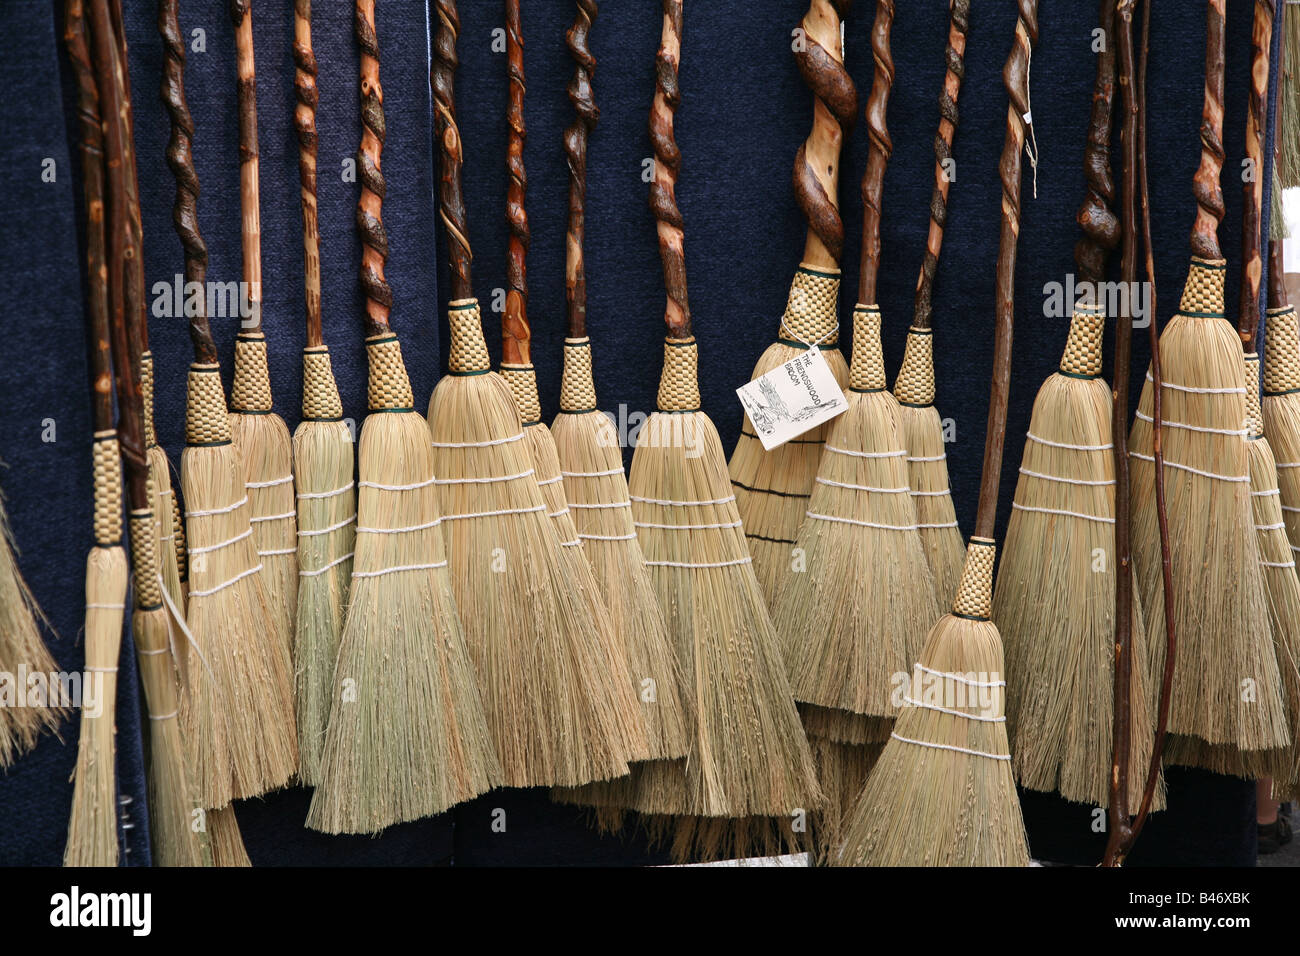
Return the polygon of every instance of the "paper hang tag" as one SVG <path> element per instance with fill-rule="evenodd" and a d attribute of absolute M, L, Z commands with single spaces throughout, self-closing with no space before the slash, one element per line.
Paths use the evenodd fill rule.
<path fill-rule="evenodd" d="M 812 429 L 847 410 L 847 401 L 822 353 L 815 346 L 737 389 L 737 394 L 765 450 L 769 451 Z"/>

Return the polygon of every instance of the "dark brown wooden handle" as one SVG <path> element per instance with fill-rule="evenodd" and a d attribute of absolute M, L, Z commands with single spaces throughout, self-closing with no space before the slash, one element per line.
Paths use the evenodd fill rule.
<path fill-rule="evenodd" d="M 184 84 L 185 41 L 179 25 L 177 0 L 159 0 L 158 27 L 162 41 L 163 65 L 161 87 L 162 99 L 169 116 L 170 134 L 165 156 L 176 182 L 172 221 L 184 253 L 185 282 L 204 287 L 208 257 L 207 249 L 199 228 L 197 205 L 200 189 L 199 179 L 193 162 L 193 139 L 195 128 L 187 102 Z M 197 314 L 188 318 L 195 363 L 216 364 L 219 357 L 206 314 L 204 297 L 200 296 L 197 303 Z"/>
<path fill-rule="evenodd" d="M 262 328 L 261 305 L 263 296 L 261 287 L 259 151 L 257 121 L 255 56 L 251 12 L 251 0 L 230 0 L 230 13 L 235 29 L 238 85 L 237 101 L 239 133 L 241 222 L 243 277 L 247 287 L 252 314 L 244 320 L 240 330 L 245 333 L 258 333 Z"/>
<path fill-rule="evenodd" d="M 304 249 L 304 276 L 306 319 L 306 346 L 317 347 L 322 346 L 321 306 L 320 244 L 317 201 L 317 163 L 318 141 L 315 116 L 319 101 L 317 82 L 318 70 L 312 47 L 311 26 L 311 0 L 295 0 L 295 36 L 293 49 L 295 64 L 295 126 L 299 147 L 299 163 Z"/>
<path fill-rule="evenodd" d="M 508 90 L 507 125 L 507 204 L 506 215 L 509 232 L 506 265 L 507 290 L 502 319 L 502 364 L 530 365 L 530 332 L 527 313 L 527 257 L 530 238 L 526 207 L 527 178 L 524 162 L 526 131 L 524 112 L 525 81 L 519 0 L 505 0 L 505 19 Z"/>
<path fill-rule="evenodd" d="M 1013 47 L 1004 67 L 1003 78 L 1009 99 L 1005 140 L 999 166 L 1003 194 L 999 252 L 996 276 L 997 301 L 994 358 L 983 467 L 974 536 L 993 539 L 1005 436 L 1009 393 L 1014 315 L 1015 268 L 1020 227 L 1022 154 L 1025 140 L 1025 117 L 1028 112 L 1028 70 L 1033 47 L 1038 37 L 1037 0 L 1018 0 L 1018 13 Z"/>
<path fill-rule="evenodd" d="M 894 79 L 894 68 L 890 46 L 890 33 L 895 12 L 893 0 L 877 0 L 876 15 L 872 31 L 871 42 L 874 67 L 873 82 L 866 109 L 869 140 L 869 152 L 862 187 L 864 207 L 858 302 L 869 305 L 876 304 L 876 282 L 881 246 L 880 239 L 884 174 L 893 148 L 886 124 L 887 107 Z"/>
<path fill-rule="evenodd" d="M 586 285 L 584 249 L 585 227 L 586 160 L 588 139 L 599 118 L 599 111 L 595 103 L 591 82 L 597 63 L 588 46 L 589 34 L 598 11 L 595 0 L 576 0 L 575 21 L 566 34 L 567 45 L 575 64 L 574 76 L 566 89 L 576 115 L 574 121 L 564 132 L 564 144 L 570 180 L 566 251 L 567 334 L 572 338 L 586 337 Z"/>
<path fill-rule="evenodd" d="M 1250 173 L 1243 185 L 1242 238 L 1242 269 L 1238 319 L 1238 333 L 1246 352 L 1253 352 L 1260 315 L 1259 309 L 1263 268 L 1261 235 L 1263 186 L 1265 171 L 1264 151 L 1269 71 L 1274 17 L 1277 9 L 1274 0 L 1255 0 L 1252 30 L 1252 53 L 1246 133 L 1246 156 L 1250 163 Z"/>
<path fill-rule="evenodd" d="M 1225 14 L 1226 0 L 1207 0 L 1204 98 L 1200 137 L 1202 146 L 1200 163 L 1193 182 L 1193 191 L 1198 207 L 1191 235 L 1191 249 L 1194 256 L 1215 261 L 1222 258 L 1217 232 L 1224 213 L 1224 201 L 1220 178 L 1225 157 L 1222 141 L 1224 105 L 1225 33 Z"/>
<path fill-rule="evenodd" d="M 1107 257 L 1120 241 L 1120 223 L 1112 209 L 1116 194 L 1110 159 L 1112 117 L 1116 78 L 1116 39 L 1114 27 L 1116 0 L 1100 0 L 1099 27 L 1103 32 L 1104 45 L 1097 57 L 1093 98 L 1084 157 L 1086 196 L 1075 218 L 1084 234 L 1075 245 L 1074 254 L 1079 281 L 1094 287 L 1104 279 Z"/>
<path fill-rule="evenodd" d="M 952 0 L 950 7 L 949 34 L 945 52 L 946 69 L 943 88 L 940 94 L 940 124 L 934 140 L 935 165 L 926 248 L 914 298 L 913 328 L 930 329 L 932 324 L 932 294 L 947 216 L 947 201 L 951 178 L 952 149 L 959 118 L 957 105 L 964 74 L 964 54 L 969 23 L 970 0 Z"/>
<path fill-rule="evenodd" d="M 650 190 L 650 207 L 657 222 L 657 234 L 666 292 L 665 320 L 670 338 L 684 340 L 693 336 L 687 292 L 684 255 L 684 224 L 675 199 L 675 185 L 680 175 L 681 155 L 674 136 L 674 115 L 680 103 L 678 77 L 683 19 L 683 0 L 661 0 L 664 14 L 660 45 L 656 58 L 656 91 L 650 114 L 649 129 L 655 160 L 654 178 Z"/>
<path fill-rule="evenodd" d="M 439 144 L 440 158 L 439 198 L 441 219 L 445 230 L 451 276 L 451 296 L 454 301 L 473 298 L 471 275 L 472 255 L 466 223 L 467 217 L 462 182 L 463 150 L 455 110 L 454 76 L 459 64 L 456 49 L 460 26 L 455 0 L 434 0 L 437 22 L 435 26 L 431 81 L 434 110 L 435 134 Z"/>
<path fill-rule="evenodd" d="M 1267 307 L 1271 309 L 1284 308 L 1289 304 L 1285 281 L 1283 257 L 1283 241 L 1270 239 L 1268 246 L 1269 262 L 1267 296 Z M 1284 92 L 1290 73 L 1294 68 L 1285 58 L 1286 45 L 1284 41 L 1279 48 L 1279 61 L 1276 73 L 1278 80 L 1272 92 L 1275 123 L 1281 123 Z M 1280 169 L 1283 161 L 1282 148 L 1282 138 L 1280 128 L 1274 140 L 1274 173 Z M 1278 176 L 1274 175 L 1272 189 L 1284 188 Z"/>
<path fill-rule="evenodd" d="M 381 162 L 386 130 L 382 86 L 380 82 L 380 58 L 375 26 L 374 0 L 356 0 L 354 27 L 360 53 L 360 84 L 362 135 L 358 156 L 358 166 L 361 188 L 356 215 L 356 223 L 362 247 L 360 282 L 365 299 L 364 329 L 368 338 L 390 330 L 389 319 L 393 301 L 391 290 L 385 279 L 384 270 L 388 252 L 388 242 L 382 219 L 382 206 L 386 188 Z"/>

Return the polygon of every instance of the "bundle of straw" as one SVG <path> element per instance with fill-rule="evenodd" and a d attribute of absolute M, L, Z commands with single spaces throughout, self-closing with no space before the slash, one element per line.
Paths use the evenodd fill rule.
<path fill-rule="evenodd" d="M 1037 34 L 1037 0 L 1019 0 L 1015 40 L 1003 73 L 1009 97 L 1006 135 L 1000 163 L 1003 190 L 1001 231 L 997 273 L 997 322 L 988 427 L 976 527 L 952 613 L 944 616 L 931 630 L 891 737 L 875 766 L 847 830 L 843 850 L 830 861 L 837 865 L 1027 865 L 1027 844 L 1010 763 L 1005 722 L 1005 688 L 1002 647 L 998 629 L 990 619 L 995 545 L 993 540 L 1009 392 L 1014 311 L 1014 278 L 1020 219 L 1021 154 L 1025 140 L 1029 59 Z"/>
<path fill-rule="evenodd" d="M 1173 603 L 1181 647 L 1175 663 L 1169 725 L 1168 763 L 1200 766 L 1215 772 L 1247 775 L 1260 753 L 1284 747 L 1289 741 L 1279 672 L 1268 627 L 1268 607 L 1251 506 L 1245 423 L 1247 412 L 1241 343 L 1224 317 L 1223 289 L 1226 265 L 1220 254 L 1216 231 L 1224 210 L 1220 178 L 1224 155 L 1221 143 L 1223 107 L 1224 0 L 1208 0 L 1206 74 L 1201 161 L 1193 186 L 1199 209 L 1192 231 L 1192 259 L 1179 310 L 1160 335 L 1165 375 L 1164 447 L 1170 535 L 1173 552 Z M 1152 390 L 1149 375 L 1131 433 L 1134 561 L 1141 599 L 1153 631 L 1163 608 L 1153 476 Z M 1150 642 L 1150 673 L 1164 671 L 1164 645 Z"/>
<path fill-rule="evenodd" d="M 365 331 L 369 364 L 369 414 L 362 427 L 356 546 L 348 612 L 340 646 L 318 785 L 306 825 L 325 832 L 377 832 L 392 824 L 436 814 L 494 787 L 502 779 L 476 687 L 444 554 L 428 427 L 417 411 L 396 335 L 388 324 L 393 297 L 383 273 L 388 247 L 381 216 L 386 184 L 381 168 L 385 126 L 374 0 L 356 0 L 355 29 L 360 52 L 362 137 L 359 151 L 362 189 L 356 218 L 362 244 L 361 283 L 366 299 Z"/>
<path fill-rule="evenodd" d="M 259 183 L 255 62 L 250 0 L 231 0 L 230 10 L 235 29 L 238 75 L 241 224 L 244 281 L 251 313 L 244 317 L 235 345 L 234 372 L 230 396 L 230 430 L 244 467 L 244 479 L 251 505 L 251 525 L 269 612 L 266 621 L 292 663 L 295 640 L 295 614 L 299 584 L 291 436 L 286 424 L 273 408 L 265 335 L 262 331 Z"/>
<path fill-rule="evenodd" d="M 142 353 L 140 374 L 144 408 L 144 433 L 155 497 L 153 504 L 156 545 L 155 553 L 169 598 L 182 617 L 185 609 L 186 589 L 182 577 L 185 543 L 183 525 L 179 520 L 179 502 L 171 481 L 171 466 L 165 451 L 158 442 L 153 412 L 154 380 L 154 367 L 153 354 L 146 348 Z"/>
<path fill-rule="evenodd" d="M 473 298 L 465 207 L 461 183 L 461 140 L 455 117 L 454 78 L 459 21 L 453 1 L 439 0 L 432 81 L 438 139 L 441 147 L 440 209 L 448 240 L 451 280 L 449 373 L 440 380 L 431 397 L 428 417 L 453 586 L 474 661 L 489 726 L 507 786 L 573 786 L 627 774 L 627 758 L 643 753 L 645 740 L 624 657 L 590 583 L 575 581 L 542 493 L 510 386 L 490 369 L 477 300 Z"/>
<path fill-rule="evenodd" d="M 1300 6 L 1291 0 L 1284 0 L 1282 60 L 1279 71 L 1278 107 L 1276 111 L 1278 157 L 1277 168 L 1279 175 L 1273 192 L 1300 186 Z"/>
<path fill-rule="evenodd" d="M 899 404 L 903 443 L 908 452 L 908 484 L 916 501 L 918 524 L 941 605 L 955 595 L 962 570 L 964 549 L 951 497 L 946 460 L 944 427 L 935 405 L 935 377 L 933 360 L 932 293 L 946 221 L 953 142 L 958 122 L 957 103 L 964 74 L 964 55 L 970 8 L 970 0 L 951 0 L 944 86 L 940 96 L 940 124 L 934 144 L 936 159 L 926 249 L 915 295 L 913 320 L 907 336 L 904 357 L 893 391 Z"/>
<path fill-rule="evenodd" d="M 804 254 L 794 277 L 775 343 L 767 348 L 754 368 L 753 379 L 767 373 L 810 348 L 819 347 L 841 388 L 848 383 L 848 367 L 838 347 L 838 297 L 844 229 L 838 206 L 839 162 L 844 136 L 853 123 L 858 104 L 854 83 L 843 65 L 843 21 L 852 0 L 813 0 L 800 24 L 801 42 L 794 45 L 795 58 L 804 80 L 813 89 L 814 123 L 795 158 L 793 180 L 796 199 L 808 223 Z M 792 550 L 813 486 L 827 426 L 821 425 L 767 452 L 746 415 L 729 467 L 756 574 L 769 605 L 775 601 L 782 580 L 790 573 Z"/>
<path fill-rule="evenodd" d="M 205 821 L 210 844 L 210 853 L 213 866 L 224 868 L 251 867 L 251 862 L 247 854 L 238 825 L 233 804 L 223 808 L 206 812 Z"/>
<path fill-rule="evenodd" d="M 343 419 L 343 410 L 321 326 L 321 281 L 316 189 L 317 139 L 315 117 L 318 95 L 316 84 L 317 68 L 311 42 L 311 0 L 295 0 L 296 124 L 299 146 L 304 245 L 306 344 L 303 353 L 302 419 L 293 436 L 298 525 L 298 575 L 296 628 L 294 645 L 296 714 L 301 762 L 298 778 L 310 787 L 320 781 L 320 767 L 340 637 L 343 629 L 355 539 L 356 493 L 353 478 L 355 462 L 352 434 Z"/>
<path fill-rule="evenodd" d="M 799 810 L 815 811 L 821 799 L 811 755 L 794 707 L 773 628 L 751 562 L 716 429 L 700 407 L 696 346 L 687 298 L 681 217 L 674 195 L 681 159 L 673 134 L 673 118 L 680 100 L 677 80 L 683 13 L 681 0 L 663 0 L 664 21 L 649 128 L 657 159 L 651 192 L 667 294 L 665 320 L 668 330 L 656 411 L 639 432 L 629 483 L 634 519 L 686 678 L 695 695 L 695 739 L 687 760 L 646 763 L 639 779 L 638 807 L 643 813 L 738 818 L 777 818 L 783 840 L 801 842 L 789 823 Z"/>

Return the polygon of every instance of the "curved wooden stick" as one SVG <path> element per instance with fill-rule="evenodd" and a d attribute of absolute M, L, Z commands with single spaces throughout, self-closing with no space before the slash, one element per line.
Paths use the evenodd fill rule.
<path fill-rule="evenodd" d="M 996 278 L 997 297 L 994 360 L 984 458 L 974 536 L 993 540 L 1008 408 L 1014 316 L 1015 271 L 1020 224 L 1021 173 L 1028 107 L 1028 70 L 1033 46 L 1037 41 L 1037 0 L 1018 0 L 1018 15 L 1013 46 L 1004 68 L 1003 79 L 1009 97 L 1006 131 L 999 167 L 1003 195 L 999 253 Z"/>
<path fill-rule="evenodd" d="M 363 324 L 366 336 L 371 337 L 390 331 L 389 318 L 392 306 L 392 292 L 385 279 L 384 270 L 388 252 L 388 242 L 382 219 L 382 206 L 386 185 L 381 168 L 385 131 L 379 52 L 375 28 L 374 0 L 356 0 L 354 29 L 360 52 L 360 83 L 362 134 L 358 155 L 358 166 L 361 191 L 356 214 L 356 223 L 362 247 L 360 282 L 366 300 Z"/>
<path fill-rule="evenodd" d="M 566 90 L 576 115 L 574 121 L 564 132 L 564 144 L 570 179 L 566 252 L 566 267 L 567 333 L 570 338 L 586 337 L 586 284 L 584 251 L 585 221 L 586 161 L 588 137 L 598 121 L 599 115 L 590 81 L 597 63 L 588 46 L 588 36 L 597 13 L 596 0 L 576 0 L 577 10 L 574 23 L 566 33 L 566 44 L 575 63 L 574 75 Z"/>
<path fill-rule="evenodd" d="M 193 162 L 193 137 L 195 128 L 187 102 L 184 84 L 185 42 L 178 21 L 178 0 L 159 0 L 158 27 L 162 41 L 163 63 L 161 94 L 170 120 L 170 135 L 166 151 L 166 161 L 176 181 L 172 220 L 184 252 L 184 273 L 187 286 L 194 282 L 200 290 L 205 287 L 208 252 L 199 229 L 197 202 L 200 192 L 199 180 Z M 205 296 L 197 296 L 197 314 L 188 318 L 195 363 L 211 365 L 218 363 L 218 354 L 206 314 Z"/>
<path fill-rule="evenodd" d="M 455 113 L 454 76 L 459 63 L 456 50 L 460 24 L 454 0 L 434 0 L 438 21 L 435 31 L 431 80 L 434 105 L 435 134 L 440 147 L 440 177 L 439 192 L 440 214 L 446 234 L 451 278 L 452 301 L 473 298 L 471 275 L 472 253 L 468 237 L 462 179 L 463 156 L 461 139 Z"/>
<path fill-rule="evenodd" d="M 506 217 L 509 228 L 506 268 L 507 291 L 502 320 L 502 365 L 530 365 L 530 331 L 527 314 L 527 257 L 530 239 L 526 208 L 527 177 L 524 162 L 526 131 L 523 106 L 526 89 L 523 60 L 523 43 L 518 0 L 505 0 L 505 21 L 508 84 L 507 195 Z"/>
<path fill-rule="evenodd" d="M 241 223 L 243 278 L 247 285 L 251 315 L 244 318 L 241 330 L 246 333 L 259 333 L 262 328 L 261 310 L 262 296 L 261 280 L 259 154 L 257 124 L 255 60 L 251 15 L 251 0 L 230 0 L 230 13 L 235 29 L 238 81 Z"/>
<path fill-rule="evenodd" d="M 1194 178 L 1193 190 L 1198 206 L 1196 218 L 1191 233 L 1192 255 L 1214 261 L 1222 258 L 1217 231 L 1224 214 L 1224 200 L 1220 180 L 1225 157 L 1222 141 L 1224 105 L 1225 23 L 1226 0 L 1207 0 L 1204 101 L 1200 135 L 1202 146 L 1200 164 Z"/>
<path fill-rule="evenodd" d="M 685 273 L 683 221 L 675 199 L 675 185 L 680 175 L 681 155 L 675 140 L 673 125 L 674 115 L 680 102 L 678 75 L 683 17 L 682 0 L 661 0 L 664 14 L 661 42 L 656 59 L 656 91 L 650 114 L 649 129 L 655 160 L 655 174 L 650 190 L 650 207 L 657 222 L 657 233 L 666 291 L 665 321 L 671 339 L 682 340 L 691 338 L 692 332 Z"/>
<path fill-rule="evenodd" d="M 853 124 L 857 108 L 857 95 L 852 79 L 843 65 L 842 22 L 853 0 L 813 0 L 800 25 L 803 34 L 795 49 L 795 58 L 802 77 L 814 93 L 814 123 L 809 135 L 798 151 L 794 162 L 793 183 L 796 199 L 808 223 L 803 261 L 814 266 L 837 269 L 842 254 L 844 227 L 839 211 L 838 188 L 841 149 L 846 132 Z"/>
<path fill-rule="evenodd" d="M 1255 0 L 1252 33 L 1251 77 L 1246 128 L 1246 155 L 1252 167 L 1252 174 L 1243 184 L 1242 241 L 1242 270 L 1238 320 L 1238 331 L 1245 353 L 1253 352 L 1260 318 L 1260 298 L 1263 267 L 1261 234 L 1263 186 L 1265 172 L 1264 153 L 1264 132 L 1267 122 L 1266 109 L 1272 42 L 1273 23 L 1276 10 L 1274 0 Z"/>
<path fill-rule="evenodd" d="M 922 330 L 932 328 L 932 293 L 946 222 L 953 142 L 959 119 L 957 104 L 964 75 L 964 54 L 969 23 L 970 0 L 951 0 L 948 41 L 945 50 L 946 72 L 939 102 L 941 119 L 934 142 L 935 166 L 926 249 L 914 299 L 913 327 Z"/>
<path fill-rule="evenodd" d="M 1116 198 L 1110 160 L 1112 112 L 1116 79 L 1116 51 L 1114 25 L 1116 0 L 1100 0 L 1099 27 L 1103 32 L 1104 48 L 1098 53 L 1092 106 L 1083 166 L 1088 190 L 1075 218 L 1085 235 L 1076 242 L 1074 253 L 1080 283 L 1095 288 L 1105 277 L 1105 265 L 1108 255 L 1120 241 L 1120 222 L 1110 207 Z"/>
<path fill-rule="evenodd" d="M 866 109 L 869 138 L 869 153 L 861 189 L 864 203 L 862 248 L 861 252 L 858 303 L 870 306 L 876 304 L 876 281 L 881 247 L 880 236 L 884 174 L 893 149 L 886 122 L 887 108 L 894 78 L 894 68 L 890 47 L 890 32 L 895 13 L 893 0 L 877 0 L 876 15 L 872 30 L 873 82 Z"/>
<path fill-rule="evenodd" d="M 314 116 L 319 102 L 317 83 L 318 70 L 312 47 L 311 26 L 311 0 L 295 0 L 294 10 L 295 24 L 293 49 L 295 64 L 295 125 L 299 146 L 299 165 L 303 227 L 306 322 L 306 344 L 309 348 L 322 346 L 320 249 L 317 202 L 317 162 L 318 140 Z"/>

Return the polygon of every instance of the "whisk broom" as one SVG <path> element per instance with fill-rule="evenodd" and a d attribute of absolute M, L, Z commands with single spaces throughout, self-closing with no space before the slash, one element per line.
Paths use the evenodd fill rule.
<path fill-rule="evenodd" d="M 232 439 L 240 450 L 251 507 L 251 524 L 268 606 L 268 624 L 293 661 L 296 603 L 299 584 L 291 436 L 283 419 L 274 412 L 261 310 L 260 199 L 255 63 L 250 0 L 230 0 L 230 11 L 235 29 L 238 75 L 241 225 L 243 272 L 251 314 L 244 317 L 236 342 L 230 399 Z"/>
<path fill-rule="evenodd" d="M 510 386 L 490 368 L 470 273 L 470 253 L 461 180 L 461 142 L 455 116 L 454 79 L 459 21 L 454 1 L 438 0 L 431 80 L 441 161 L 439 202 L 448 245 L 451 276 L 449 373 L 440 380 L 431 397 L 428 415 L 448 559 L 491 734 L 508 786 L 573 786 L 627 774 L 627 759 L 644 748 L 644 732 L 623 656 L 606 617 L 594 616 L 592 598 L 572 579 L 542 493 Z"/>
<path fill-rule="evenodd" d="M 335 665 L 344 621 L 355 540 L 356 492 L 353 480 L 355 459 L 351 432 L 343 421 L 342 406 L 322 332 L 321 279 L 316 187 L 317 138 L 315 116 L 318 101 L 317 70 L 311 39 L 311 0 L 295 0 L 295 124 L 298 137 L 303 224 L 306 321 L 306 345 L 303 352 L 302 419 L 293 436 L 293 450 L 298 532 L 298 581 L 295 638 L 295 701 L 300 754 L 299 778 L 307 787 L 319 783 L 321 755 L 329 713 Z"/>
<path fill-rule="evenodd" d="M 843 65 L 842 24 L 852 0 L 813 0 L 801 23 L 801 43 L 795 45 L 795 58 L 803 78 L 814 92 L 814 123 L 807 139 L 800 147 L 794 162 L 793 184 L 796 198 L 808 224 L 803 258 L 793 278 L 786 310 L 781 320 L 776 341 L 760 357 L 752 374 L 755 379 L 815 346 L 821 350 L 841 389 L 847 385 L 848 367 L 838 347 L 838 297 L 844 228 L 838 207 L 839 159 L 845 133 L 853 124 L 858 100 L 852 79 Z M 791 551 L 811 494 L 827 426 L 821 425 L 767 452 L 746 415 L 728 467 L 758 578 L 769 606 L 775 600 L 782 580 L 790 571 Z"/>
<path fill-rule="evenodd" d="M 1003 187 L 1001 232 L 997 271 L 997 319 L 989 416 L 976 525 L 953 610 L 932 627 L 894 730 L 873 770 L 847 830 L 844 848 L 831 862 L 838 865 L 1028 865 L 1028 850 L 1010 762 L 1006 730 L 1003 653 L 998 629 L 990 619 L 995 548 L 993 540 L 1010 381 L 1017 241 L 1020 227 L 1020 182 L 1028 106 L 1028 64 L 1037 34 L 1037 0 L 1019 0 L 1015 41 L 1003 72 L 1009 99 L 1005 142 L 999 166 Z"/>
<path fill-rule="evenodd" d="M 680 153 L 673 135 L 673 118 L 680 101 L 678 78 L 683 11 L 681 0 L 663 0 L 663 32 L 656 62 L 656 92 L 650 116 L 650 132 L 656 160 L 650 203 L 655 216 L 666 289 L 664 364 L 655 411 L 639 432 L 629 483 L 634 520 L 689 688 L 694 691 L 695 739 L 686 761 L 653 761 L 640 768 L 638 809 L 645 813 L 680 816 L 784 818 L 781 836 L 790 839 L 789 817 L 801 808 L 813 812 L 821 801 L 811 755 L 794 706 L 775 635 L 751 562 L 716 429 L 700 407 L 696 347 L 687 297 L 682 220 L 674 195 L 680 169 Z"/>
<path fill-rule="evenodd" d="M 387 188 L 380 164 L 386 132 L 374 0 L 357 0 L 354 23 L 360 53 L 362 134 L 358 160 L 362 188 L 356 218 L 363 251 L 359 278 L 365 298 L 370 410 L 361 431 L 357 527 L 349 606 L 332 683 L 332 700 L 318 783 L 306 824 L 324 832 L 377 832 L 392 824 L 437 814 L 496 785 L 501 778 L 457 612 L 443 545 L 428 428 L 416 410 L 398 339 L 388 322 L 394 298 L 383 274 L 389 248 L 382 220 L 382 201 Z"/>

